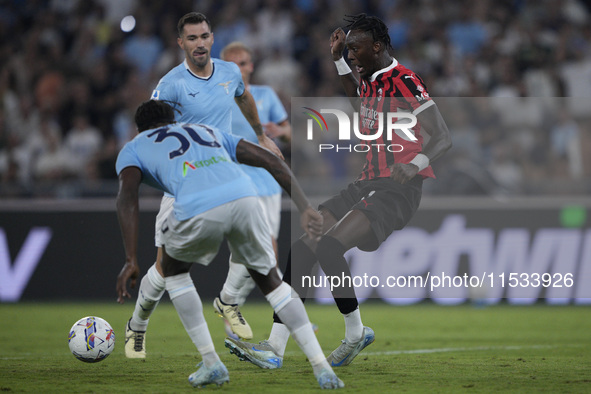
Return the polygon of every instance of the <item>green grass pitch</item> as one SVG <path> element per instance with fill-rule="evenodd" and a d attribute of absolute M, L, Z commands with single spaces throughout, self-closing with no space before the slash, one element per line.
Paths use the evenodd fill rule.
<path fill-rule="evenodd" d="M 379 302 L 368 302 L 360 306 L 364 323 L 375 330 L 377 340 L 362 352 L 352 365 L 335 370 L 346 385 L 342 392 L 513 392 L 591 392 L 591 309 L 587 306 L 518 306 L 502 305 L 477 308 L 470 305 L 442 306 L 429 303 L 410 306 L 392 306 Z M 133 303 L 129 302 L 122 306 L 114 303 L 36 303 L 0 304 L 0 392 L 70 393 L 177 393 L 194 391 L 186 379 L 200 359 L 170 302 L 163 302 L 152 316 L 147 337 L 148 358 L 144 360 L 127 360 L 123 354 L 124 326 L 132 311 Z M 289 344 L 282 370 L 262 370 L 247 362 L 239 362 L 223 345 L 223 322 L 214 314 L 209 301 L 204 301 L 205 314 L 218 352 L 230 372 L 230 383 L 219 388 L 219 392 L 272 393 L 301 393 L 319 390 L 309 365 L 292 339 Z M 88 314 L 103 317 L 113 326 L 117 338 L 114 352 L 104 361 L 94 364 L 79 362 L 69 351 L 67 341 L 68 330 L 75 321 Z M 323 306 L 311 303 L 307 307 L 311 321 L 319 326 L 318 337 L 325 354 L 329 354 L 345 335 L 343 319 L 335 306 Z M 242 309 L 253 329 L 256 341 L 267 338 L 271 325 L 271 308 L 265 303 L 249 303 Z"/>

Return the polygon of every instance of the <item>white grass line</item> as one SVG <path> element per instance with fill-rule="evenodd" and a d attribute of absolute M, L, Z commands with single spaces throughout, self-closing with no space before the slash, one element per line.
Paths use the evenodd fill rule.
<path fill-rule="evenodd" d="M 529 345 L 527 346 L 487 346 L 465 347 L 452 347 L 442 348 L 420 349 L 399 350 L 385 351 L 377 351 L 373 352 L 369 351 L 364 351 L 359 355 L 366 356 L 386 356 L 408 354 L 427 354 L 438 353 L 461 352 L 483 351 L 500 350 L 505 350 L 509 351 L 513 350 L 532 349 L 550 349 L 560 347 L 566 347 L 563 345 L 559 346 L 555 345 Z M 288 351 L 285 355 L 290 356 L 301 354 L 299 351 Z M 568 346 L 576 346 L 574 345 L 565 345 Z"/>
<path fill-rule="evenodd" d="M 362 355 L 375 356 L 384 356 L 406 354 L 424 354 L 437 353 L 460 352 L 480 351 L 501 350 L 511 350 L 534 349 L 546 349 L 555 348 L 559 346 L 545 345 L 531 345 L 529 346 L 489 346 L 467 347 L 444 348 L 422 349 L 400 350 L 369 352 L 363 352 Z"/>

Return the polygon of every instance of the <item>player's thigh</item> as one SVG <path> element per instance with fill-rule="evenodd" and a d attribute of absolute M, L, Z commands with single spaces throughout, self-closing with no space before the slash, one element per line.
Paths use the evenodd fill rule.
<path fill-rule="evenodd" d="M 276 264 L 275 256 L 271 240 L 271 235 L 269 226 L 267 220 L 263 217 L 261 204 L 257 197 L 248 197 L 233 201 L 229 209 L 231 211 L 232 227 L 225 233 L 232 256 L 233 262 L 239 263 L 264 275 L 266 275 Z"/>
<path fill-rule="evenodd" d="M 358 210 L 351 210 L 340 220 L 331 227 L 325 234 L 338 240 L 347 250 L 356 247 L 367 244 L 367 243 L 372 241 L 374 237 L 370 221 L 364 213 Z"/>
<path fill-rule="evenodd" d="M 281 194 L 273 194 L 275 195 L 261 196 L 259 197 L 262 205 L 263 214 L 269 225 L 271 234 L 274 239 L 278 238 L 280 229 L 281 209 Z"/>
<path fill-rule="evenodd" d="M 338 220 L 332 212 L 326 208 L 320 207 L 319 211 L 323 217 L 323 233 L 325 233 L 331 228 L 338 222 Z"/>
<path fill-rule="evenodd" d="M 348 249 L 365 242 L 371 229 L 367 217 L 354 210 L 355 205 L 364 197 L 363 191 L 357 183 L 351 183 L 337 194 L 326 201 L 320 204 L 319 209 L 324 218 L 323 233 L 335 238 L 340 242 Z"/>
<path fill-rule="evenodd" d="M 324 234 L 339 221 L 337 219 L 331 211 L 321 206 L 319 209 L 319 211 L 323 218 L 323 228 L 322 233 Z M 303 234 L 299 239 L 304 242 L 312 251 L 316 251 L 317 242 L 309 238 L 307 234 Z"/>
<path fill-rule="evenodd" d="M 186 220 L 179 221 L 172 212 L 164 223 L 162 227 L 164 246 L 167 254 L 174 259 L 185 262 L 192 263 L 198 263 L 204 265 L 208 265 L 217 254 L 229 222 L 232 220 L 231 215 L 227 208 L 227 203 L 206 211 Z"/>
<path fill-rule="evenodd" d="M 343 189 L 338 193 L 319 205 L 319 210 L 324 219 L 323 232 L 326 233 L 351 211 L 352 207 L 359 202 L 359 200 L 363 198 L 363 192 L 357 183 L 353 182 Z"/>
<path fill-rule="evenodd" d="M 155 245 L 157 248 L 161 248 L 163 244 L 162 226 L 170 214 L 173 210 L 173 206 L 175 199 L 172 197 L 164 195 L 162 198 L 158 214 L 157 214 L 155 222 Z"/>
<path fill-rule="evenodd" d="M 420 203 L 422 192 L 422 177 L 416 177 L 405 185 L 386 178 L 372 181 L 362 184 L 359 201 L 352 206 L 349 211 L 328 233 L 349 248 L 355 246 L 365 251 L 375 251 L 379 246 L 393 231 L 401 229 L 411 220 Z"/>
<path fill-rule="evenodd" d="M 161 249 L 161 253 L 162 253 L 160 262 L 161 268 L 161 272 L 160 272 L 163 277 L 169 277 L 177 275 L 188 272 L 193 264 L 175 259 L 166 253 L 166 248 L 164 244 Z"/>

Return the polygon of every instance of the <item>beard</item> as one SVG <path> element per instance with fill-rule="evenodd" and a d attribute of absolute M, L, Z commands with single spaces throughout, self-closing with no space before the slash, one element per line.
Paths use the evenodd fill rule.
<path fill-rule="evenodd" d="M 202 56 L 196 57 L 191 53 L 189 57 L 190 60 L 192 64 L 199 68 L 203 68 L 204 67 L 209 63 L 210 59 L 210 56 L 208 51 L 206 54 Z"/>

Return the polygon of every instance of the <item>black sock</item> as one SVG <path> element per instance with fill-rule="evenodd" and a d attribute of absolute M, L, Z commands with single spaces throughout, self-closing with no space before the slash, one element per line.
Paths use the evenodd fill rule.
<path fill-rule="evenodd" d="M 317 248 L 316 253 L 319 263 L 327 277 L 338 277 L 341 281 L 341 286 L 333 288 L 332 293 L 338 308 L 342 314 L 347 314 L 354 311 L 358 306 L 358 302 L 355 294 L 355 290 L 352 281 L 352 277 L 350 269 L 344 256 L 346 249 L 338 240 L 330 236 L 323 236 L 320 241 Z"/>

